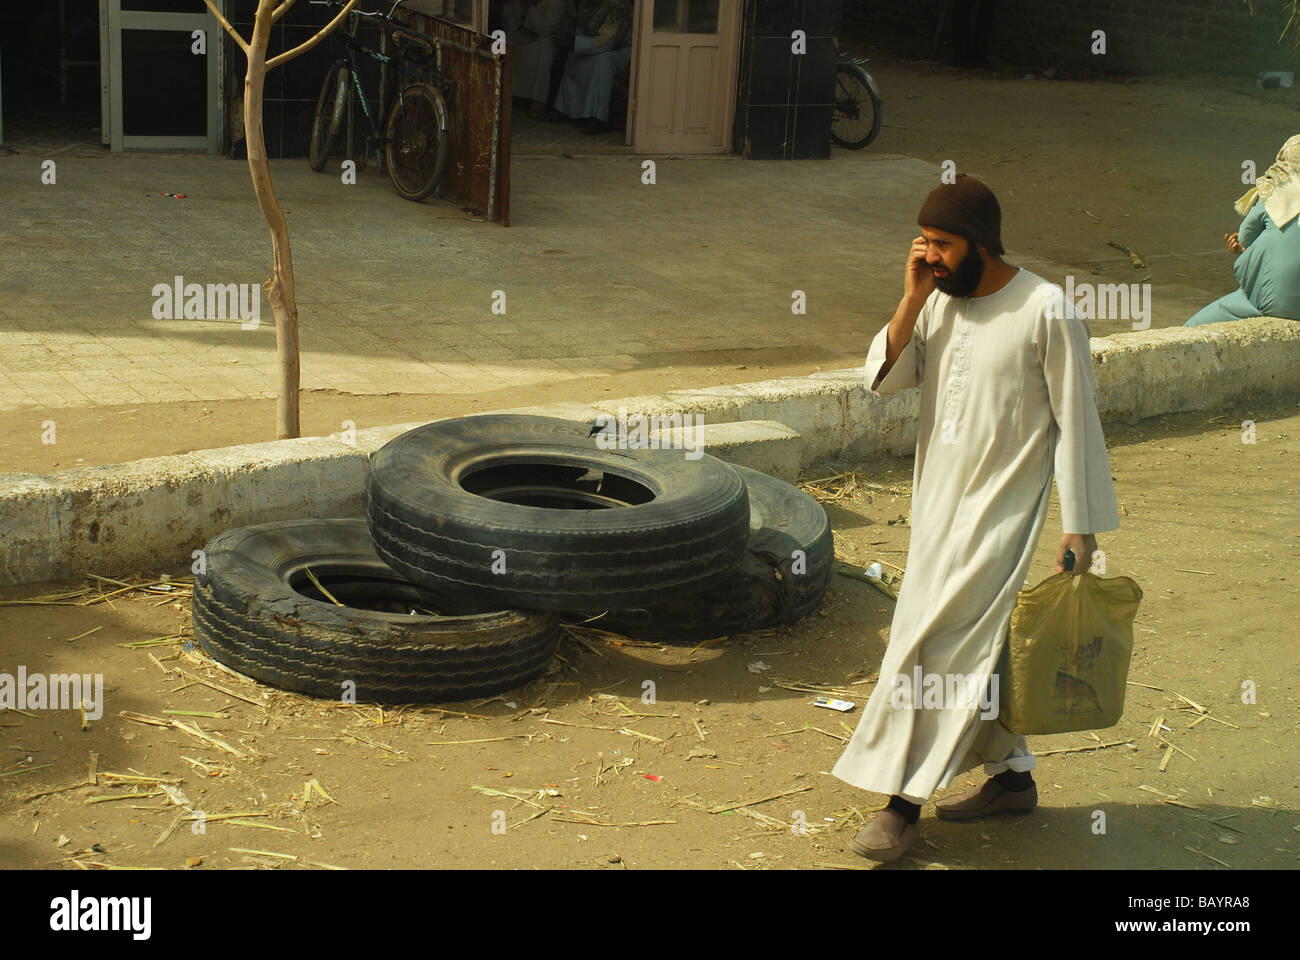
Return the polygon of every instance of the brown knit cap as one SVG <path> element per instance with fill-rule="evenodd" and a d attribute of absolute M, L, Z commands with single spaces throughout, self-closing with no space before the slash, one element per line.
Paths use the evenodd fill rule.
<path fill-rule="evenodd" d="M 1000 238 L 1001 215 L 1000 207 L 994 194 L 981 180 L 965 174 L 958 174 L 954 183 L 941 185 L 930 192 L 924 201 L 917 220 L 918 225 L 959 235 L 983 246 L 991 253 L 1001 255 L 1004 251 Z"/>

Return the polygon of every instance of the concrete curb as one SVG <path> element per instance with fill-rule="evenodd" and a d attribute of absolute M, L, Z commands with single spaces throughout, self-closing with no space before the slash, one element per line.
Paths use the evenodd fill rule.
<path fill-rule="evenodd" d="M 1103 423 L 1132 422 L 1161 414 L 1207 409 L 1252 397 L 1272 397 L 1300 391 L 1300 322 L 1275 318 L 1263 318 L 1191 328 L 1178 327 L 1119 334 L 1091 340 L 1098 410 Z M 861 367 L 748 384 L 671 392 L 616 401 L 617 405 L 642 413 L 689 412 L 703 414 L 709 424 L 737 420 L 773 420 L 786 424 L 803 437 L 803 464 L 837 453 L 866 457 L 887 454 L 911 454 L 915 445 L 920 392 L 913 390 L 889 397 L 878 397 L 866 392 Z"/>
<path fill-rule="evenodd" d="M 223 530 L 248 524 L 293 517 L 361 515 L 368 460 L 365 452 L 328 438 L 307 438 L 210 450 L 102 467 L 84 468 L 46 476 L 26 474 L 0 478 L 0 530 L 5 531 L 0 551 L 0 585 L 76 577 L 92 571 L 108 575 L 191 564 L 191 553 Z"/>
<path fill-rule="evenodd" d="M 225 529 L 275 519 L 361 515 L 363 486 L 370 453 L 418 422 L 357 431 L 355 437 L 308 438 L 246 445 L 46 475 L 19 474 L 0 477 L 0 586 L 72 578 L 94 571 L 123 573 L 190 563 L 191 552 Z M 915 389 L 887 399 L 868 394 L 860 368 L 778 380 L 629 398 L 596 405 L 566 404 L 510 410 L 588 421 L 600 413 L 694 413 L 707 422 L 706 451 L 792 480 L 803 466 L 828 455 L 872 456 L 913 452 L 919 397 Z M 1160 414 L 1212 408 L 1244 399 L 1300 393 L 1300 323 L 1271 317 L 1195 328 L 1168 328 L 1092 340 L 1099 410 L 1104 422 L 1132 421 Z"/>
<path fill-rule="evenodd" d="M 690 447 L 728 462 L 751 468 L 790 483 L 797 483 L 802 465 L 802 438 L 797 432 L 777 421 L 741 421 L 726 423 L 700 424 L 692 434 L 687 434 L 689 445 L 683 443 L 684 428 L 678 427 L 661 433 L 660 446 L 672 449 L 688 449 L 692 456 L 695 452 Z"/>

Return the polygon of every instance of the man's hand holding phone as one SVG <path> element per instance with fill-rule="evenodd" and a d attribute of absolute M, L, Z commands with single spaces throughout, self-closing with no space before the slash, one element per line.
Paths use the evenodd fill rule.
<path fill-rule="evenodd" d="M 926 260 L 927 242 L 924 237 L 918 237 L 912 242 L 905 271 L 905 287 L 904 300 L 916 302 L 919 309 L 935 288 L 934 276 Z"/>
<path fill-rule="evenodd" d="M 905 268 L 905 292 L 889 325 L 886 346 L 886 361 L 882 366 L 873 387 L 877 386 L 893 366 L 912 336 L 915 325 L 925 302 L 935 288 L 934 277 L 926 260 L 927 242 L 923 236 L 914 239 L 910 248 Z"/>

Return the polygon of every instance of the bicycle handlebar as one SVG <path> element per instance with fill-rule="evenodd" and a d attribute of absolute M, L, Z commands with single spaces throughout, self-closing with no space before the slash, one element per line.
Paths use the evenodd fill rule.
<path fill-rule="evenodd" d="M 393 21 L 392 13 L 406 0 L 395 0 L 387 14 L 377 11 L 366 11 L 355 8 L 351 11 L 351 15 Z M 340 7 L 344 5 L 342 0 L 309 0 L 309 4 Z"/>

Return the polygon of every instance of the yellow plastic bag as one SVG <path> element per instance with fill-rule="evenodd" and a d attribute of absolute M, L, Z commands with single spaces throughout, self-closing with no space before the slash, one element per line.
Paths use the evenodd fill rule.
<path fill-rule="evenodd" d="M 1018 602 L 1010 621 L 1007 641 L 1000 659 L 1000 722 L 1010 732 L 1020 734 L 1045 734 L 1105 728 L 1115 725 L 1122 716 L 1128 670 L 1133 646 L 1133 622 L 1143 591 L 1131 577 L 1101 578 L 1085 571 L 1077 576 L 1060 572 L 1018 593 Z"/>

